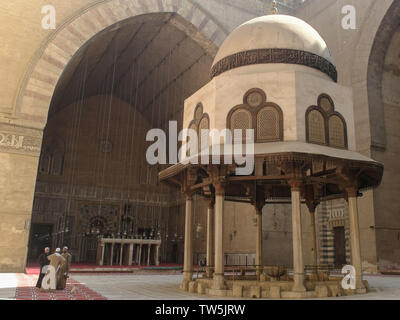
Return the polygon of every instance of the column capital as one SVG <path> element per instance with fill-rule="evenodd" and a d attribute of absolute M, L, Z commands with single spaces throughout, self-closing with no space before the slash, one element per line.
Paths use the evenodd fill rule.
<path fill-rule="evenodd" d="M 226 184 L 224 182 L 220 181 L 213 183 L 215 190 L 215 195 L 222 196 L 226 195 L 225 194 L 225 190 Z"/>
<path fill-rule="evenodd" d="M 310 214 L 315 214 L 317 208 L 320 203 L 319 201 L 315 200 L 307 200 L 306 198 L 306 204 L 308 208 Z"/>
<path fill-rule="evenodd" d="M 358 187 L 355 185 L 349 185 L 345 187 L 345 191 L 346 191 L 347 198 L 352 197 L 352 198 L 356 198 L 358 194 Z"/>
<path fill-rule="evenodd" d="M 192 192 L 187 192 L 183 193 L 185 194 L 186 201 L 191 201 L 193 200 L 193 196 L 195 194 Z"/>
<path fill-rule="evenodd" d="M 288 183 L 290 185 L 291 189 L 291 191 L 297 191 L 301 192 L 303 188 L 304 184 L 302 180 L 289 180 Z"/>

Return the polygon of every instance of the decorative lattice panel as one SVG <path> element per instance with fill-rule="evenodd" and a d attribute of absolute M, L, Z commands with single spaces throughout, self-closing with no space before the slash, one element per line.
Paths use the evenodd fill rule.
<path fill-rule="evenodd" d="M 261 93 L 256 91 L 251 93 L 250 93 L 247 98 L 247 104 L 252 107 L 256 107 L 260 106 L 263 101 L 263 97 Z"/>
<path fill-rule="evenodd" d="M 332 146 L 337 147 L 344 148 L 346 147 L 345 134 L 345 127 L 343 121 L 340 117 L 334 115 L 330 117 L 329 122 L 329 144 Z"/>
<path fill-rule="evenodd" d="M 240 129 L 242 130 L 242 136 L 243 142 L 246 138 L 246 129 L 251 129 L 252 127 L 252 118 L 251 113 L 246 110 L 242 109 L 239 109 L 234 112 L 231 117 L 231 129 L 233 134 L 235 134 L 233 130 Z"/>
<path fill-rule="evenodd" d="M 206 140 L 208 135 L 207 132 L 202 132 L 202 130 L 209 130 L 209 120 L 207 117 L 203 117 L 199 124 L 199 131 L 198 135 L 199 139 L 199 150 L 202 150 L 202 142 L 203 136 L 204 136 Z"/>
<path fill-rule="evenodd" d="M 195 118 L 196 120 L 200 120 L 203 114 L 203 109 L 201 105 L 198 105 L 196 108 L 195 114 Z"/>
<path fill-rule="evenodd" d="M 274 141 L 279 140 L 280 136 L 280 127 L 279 114 L 277 110 L 273 107 L 265 107 L 258 112 L 257 119 L 257 140 L 270 141 Z"/>
<path fill-rule="evenodd" d="M 330 100 L 326 97 L 322 97 L 320 100 L 320 107 L 327 113 L 329 113 L 334 111 L 334 107 Z"/>
<path fill-rule="evenodd" d="M 326 142 L 325 123 L 323 115 L 319 111 L 315 110 L 312 110 L 308 115 L 308 124 L 309 136 L 308 138 L 310 143 L 316 143 L 325 144 Z"/>
<path fill-rule="evenodd" d="M 191 129 L 197 132 L 197 125 L 194 123 L 192 123 L 189 127 L 189 129 Z"/>

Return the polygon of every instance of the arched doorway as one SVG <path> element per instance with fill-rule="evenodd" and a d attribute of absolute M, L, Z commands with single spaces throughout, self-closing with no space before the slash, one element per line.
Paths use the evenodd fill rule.
<path fill-rule="evenodd" d="M 98 251 L 95 246 L 99 237 L 160 239 L 165 242 L 176 229 L 171 227 L 168 217 L 181 199 L 178 193 L 158 183 L 158 167 L 148 165 L 145 157 L 147 145 L 146 134 L 151 128 L 160 128 L 168 132 L 169 120 L 177 121 L 178 128 L 182 127 L 183 101 L 209 80 L 209 71 L 216 47 L 191 24 L 178 14 L 169 12 L 139 15 L 110 26 L 96 35 L 80 48 L 65 68 L 55 87 L 45 129 L 37 179 L 32 219 L 32 227 L 45 222 L 52 226 L 52 249 L 66 245 L 70 248 L 75 262 L 94 262 Z M 160 251 L 161 261 L 167 262 L 171 255 L 166 244 Z M 127 247 L 121 246 L 117 260 L 126 256 Z M 146 254 L 154 257 L 154 249 Z"/>

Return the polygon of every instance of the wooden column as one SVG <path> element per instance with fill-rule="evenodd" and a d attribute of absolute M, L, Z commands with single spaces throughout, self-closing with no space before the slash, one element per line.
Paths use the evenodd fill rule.
<path fill-rule="evenodd" d="M 349 212 L 350 237 L 351 247 L 351 262 L 355 269 L 356 275 L 355 274 L 356 286 L 356 290 L 364 290 L 363 279 L 362 266 L 361 253 L 360 236 L 359 225 L 358 212 L 357 199 L 358 189 L 355 187 L 346 188 L 348 198 Z"/>
<path fill-rule="evenodd" d="M 215 267 L 213 279 L 213 285 L 214 289 L 220 290 L 225 289 L 224 268 L 224 256 L 223 239 L 224 207 L 224 199 L 225 193 L 224 186 L 218 183 L 214 185 L 216 191 L 215 192 Z"/>
<path fill-rule="evenodd" d="M 300 195 L 302 186 L 301 182 L 295 181 L 290 181 L 291 191 L 292 209 L 293 247 L 293 256 L 294 278 L 294 285 L 291 291 L 298 292 L 305 292 L 306 290 L 304 283 L 304 269 L 302 241 L 301 211 L 301 204 Z"/>
<path fill-rule="evenodd" d="M 192 211 L 193 202 L 192 195 L 189 193 L 186 197 L 185 227 L 184 250 L 184 260 L 183 279 L 182 288 L 186 290 L 189 282 L 192 281 L 193 271 L 193 220 L 193 209 Z"/>
<path fill-rule="evenodd" d="M 214 232 L 214 199 L 210 200 L 206 200 L 208 201 L 207 218 L 207 238 L 206 259 L 207 263 L 206 274 L 208 278 L 211 278 L 213 273 L 213 269 L 212 269 L 214 262 L 213 246 L 214 242 L 213 240 Z"/>

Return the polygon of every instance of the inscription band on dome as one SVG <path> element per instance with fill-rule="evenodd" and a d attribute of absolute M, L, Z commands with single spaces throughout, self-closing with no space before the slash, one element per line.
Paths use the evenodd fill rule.
<path fill-rule="evenodd" d="M 318 70 L 326 74 L 336 82 L 337 82 L 338 78 L 336 67 L 326 59 L 318 55 L 304 51 L 292 49 L 282 49 L 275 48 L 271 49 L 256 49 L 237 53 L 226 57 L 216 63 L 211 70 L 211 79 L 225 72 L 239 67 L 257 64 L 279 63 L 292 64 L 296 64 L 310 67 Z"/>

